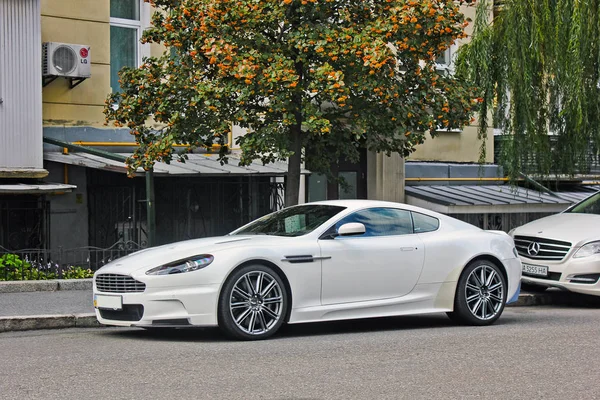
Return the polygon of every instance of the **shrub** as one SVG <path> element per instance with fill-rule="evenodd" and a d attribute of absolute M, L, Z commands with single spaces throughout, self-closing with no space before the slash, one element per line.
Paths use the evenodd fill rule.
<path fill-rule="evenodd" d="M 86 269 L 82 267 L 76 266 L 71 266 L 63 270 L 62 279 L 82 279 L 89 278 L 93 277 L 94 272 L 90 269 Z"/>
<path fill-rule="evenodd" d="M 58 275 L 52 271 L 40 271 L 39 269 L 32 267 L 31 263 L 26 260 L 21 259 L 17 254 L 4 254 L 0 256 L 0 281 L 42 280 L 57 279 Z M 93 277 L 93 271 L 79 266 L 69 266 L 63 269 L 62 274 L 62 279 L 81 279 Z"/>

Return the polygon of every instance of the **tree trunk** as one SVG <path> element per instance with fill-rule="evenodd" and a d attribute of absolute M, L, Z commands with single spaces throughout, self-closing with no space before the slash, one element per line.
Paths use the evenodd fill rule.
<path fill-rule="evenodd" d="M 291 149 L 294 153 L 288 160 L 288 169 L 285 192 L 285 206 L 287 207 L 298 204 L 300 182 L 301 160 L 301 129 L 299 125 L 295 125 L 291 127 L 292 148 Z"/>

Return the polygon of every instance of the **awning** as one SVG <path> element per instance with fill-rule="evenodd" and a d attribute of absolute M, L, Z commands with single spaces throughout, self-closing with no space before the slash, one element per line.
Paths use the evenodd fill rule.
<path fill-rule="evenodd" d="M 559 197 L 560 193 L 555 196 L 545 193 L 529 189 L 507 185 L 438 185 L 424 186 L 405 186 L 406 203 L 446 214 L 510 213 L 531 212 L 559 212 L 567 208 L 574 202 L 570 199 Z"/>
<path fill-rule="evenodd" d="M 0 185 L 0 194 L 47 194 L 56 193 L 71 192 L 72 190 L 78 188 L 74 185 L 49 183 L 29 184 L 16 183 L 18 184 L 4 184 Z"/>
<path fill-rule="evenodd" d="M 586 198 L 600 190 L 600 185 L 580 185 L 566 191 L 562 191 L 555 193 L 559 196 L 564 199 L 569 201 L 574 204 Z"/>
<path fill-rule="evenodd" d="M 227 164 L 220 165 L 217 154 L 188 154 L 189 159 L 184 163 L 174 160 L 171 164 L 155 163 L 154 170 L 155 176 L 167 175 L 182 176 L 196 175 L 211 176 L 217 175 L 240 176 L 254 175 L 283 176 L 287 174 L 287 162 L 276 162 L 264 165 L 259 161 L 254 161 L 250 166 L 239 166 L 240 158 L 235 155 L 229 155 Z M 49 161 L 122 173 L 126 173 L 126 167 L 124 163 L 119 162 L 95 155 L 84 153 L 71 153 L 65 154 L 58 152 L 44 152 L 44 160 Z M 301 174 L 310 174 L 308 170 L 302 169 Z M 117 153 L 128 158 L 132 154 Z M 143 169 L 139 169 L 138 173 L 143 173 Z"/>

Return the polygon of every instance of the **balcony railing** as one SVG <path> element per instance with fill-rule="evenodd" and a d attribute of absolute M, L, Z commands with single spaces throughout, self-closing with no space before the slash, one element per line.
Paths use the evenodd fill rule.
<path fill-rule="evenodd" d="M 557 176 L 566 176 L 570 174 L 596 176 L 600 175 L 600 150 L 595 147 L 594 143 L 590 142 L 584 159 L 575 162 L 570 167 L 570 171 L 557 161 L 552 160 L 550 174 Z M 525 174 L 530 175 L 541 175 L 542 170 L 539 166 L 538 161 L 534 155 L 521 161 L 520 171 Z M 496 135 L 494 138 L 494 163 L 498 164 L 502 164 L 501 155 L 505 145 L 510 138 L 509 136 Z M 558 141 L 556 136 L 547 136 L 550 143 L 550 148 L 554 151 L 558 145 Z"/>

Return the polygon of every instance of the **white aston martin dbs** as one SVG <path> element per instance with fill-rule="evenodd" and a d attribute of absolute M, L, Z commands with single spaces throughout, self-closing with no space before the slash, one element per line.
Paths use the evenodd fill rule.
<path fill-rule="evenodd" d="M 282 324 L 415 314 L 445 312 L 455 321 L 473 325 L 489 325 L 499 318 L 506 303 L 518 299 L 521 265 L 512 238 L 503 232 L 483 230 L 447 216 L 405 204 L 362 200 L 343 200 L 311 203 L 290 207 L 258 219 L 225 236 L 190 240 L 147 249 L 116 260 L 98 270 L 94 277 L 94 304 L 99 323 L 109 325 L 154 328 L 198 326 L 218 326 L 229 336 L 240 339 L 264 339 L 275 333 Z"/>

